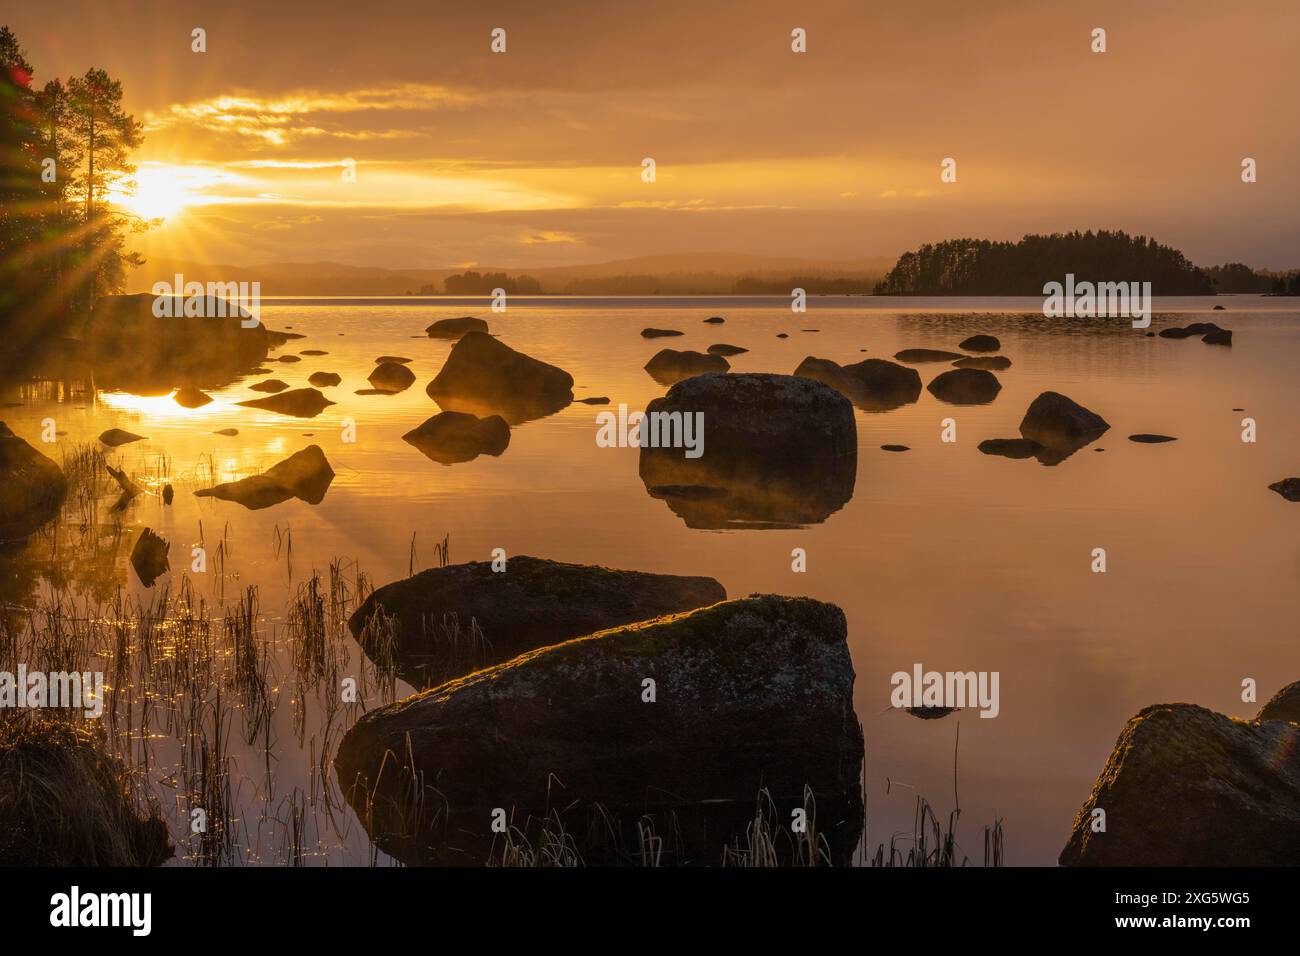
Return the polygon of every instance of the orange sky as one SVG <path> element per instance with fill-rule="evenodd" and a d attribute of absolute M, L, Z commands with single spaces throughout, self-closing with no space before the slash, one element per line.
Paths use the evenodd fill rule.
<path fill-rule="evenodd" d="M 323 260 L 407 268 L 561 265 L 647 254 L 710 250 L 826 258 L 889 257 L 921 242 L 968 235 L 1010 239 L 1032 231 L 1115 227 L 1157 236 L 1205 265 L 1234 259 L 1273 269 L 1300 266 L 1300 143 L 1295 127 L 1300 7 L 1294 0 L 1093 2 L 1048 0 L 869 3 L 858 0 L 706 2 L 310 3 L 67 0 L 17 5 L 2 16 L 27 48 L 39 83 L 101 65 L 124 83 L 128 108 L 147 124 L 136 209 L 168 218 L 141 246 L 147 254 L 234 264 Z M 1259 163 L 1259 183 L 1241 184 L 1240 163 L 1248 155 Z M 959 163 L 956 184 L 940 183 L 939 162 L 950 155 Z M 1109 52 L 1090 53 L 1090 31 L 1105 27 Z M 488 50 L 493 27 L 507 29 L 507 53 Z M 789 50 L 793 27 L 807 29 L 808 53 Z M 190 52 L 192 28 L 207 30 L 207 53 Z M 657 162 L 657 183 L 641 182 L 641 159 Z M 340 176 L 348 158 L 357 162 L 355 184 Z"/>

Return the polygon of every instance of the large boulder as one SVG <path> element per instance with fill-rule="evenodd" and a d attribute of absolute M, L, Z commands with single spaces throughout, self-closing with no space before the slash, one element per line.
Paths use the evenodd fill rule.
<path fill-rule="evenodd" d="M 1284 720 L 1240 721 L 1191 704 L 1165 704 L 1146 708 L 1126 724 L 1087 801 L 1076 815 L 1071 835 L 1058 860 L 1063 865 L 1127 866 L 1293 866 L 1300 857 L 1300 743 L 1300 725 Z M 1105 832 L 1093 832 L 1094 809 L 1105 810 Z"/>
<path fill-rule="evenodd" d="M 665 838 L 662 864 L 718 864 L 727 845 L 746 842 L 746 826 L 753 826 L 760 788 L 770 796 L 774 821 L 789 821 L 793 808 L 805 806 L 805 787 L 816 797 L 813 826 L 835 864 L 848 864 L 861 835 L 863 814 L 860 786 L 863 739 L 853 706 L 854 676 L 842 610 L 817 600 L 763 595 L 596 633 L 527 654 L 366 714 L 344 735 L 334 760 L 340 786 L 379 846 L 408 863 L 480 863 L 493 853 L 492 814 L 501 807 L 521 829 L 553 812 L 587 863 L 610 862 L 625 839 L 636 849 L 638 823 L 648 823 Z"/>
<path fill-rule="evenodd" d="M 683 351 L 663 349 L 650 359 L 644 368 L 656 382 L 662 385 L 670 385 L 690 377 L 708 373 L 725 372 L 730 369 L 730 363 L 721 355 L 687 350 Z"/>
<path fill-rule="evenodd" d="M 915 402 L 919 397 L 922 385 L 919 373 L 914 369 L 882 359 L 867 359 L 851 365 L 842 366 L 830 360 L 808 356 L 800 364 L 793 374 L 822 382 L 849 398 L 856 406 L 871 411 L 885 411 Z"/>
<path fill-rule="evenodd" d="M 475 332 L 488 333 L 488 323 L 480 318 L 469 316 L 455 318 L 449 318 L 436 321 L 426 328 L 426 333 L 430 338 L 453 339 L 459 339 L 469 332 Z"/>
<path fill-rule="evenodd" d="M 493 571 L 490 561 L 434 568 L 378 589 L 353 614 L 348 625 L 361 644 L 373 657 L 381 633 L 402 678 L 417 687 L 429 687 L 486 665 L 502 662 L 525 652 L 607 628 L 710 605 L 727 599 L 724 588 L 713 578 L 647 573 L 564 563 L 522 555 L 509 558 L 504 572 Z M 477 628 L 482 638 L 470 639 Z"/>
<path fill-rule="evenodd" d="M 507 448 L 510 438 L 510 427 L 504 419 L 497 415 L 481 418 L 470 414 L 454 412 L 443 412 L 428 419 L 416 428 L 403 435 L 403 440 L 415 447 L 432 460 L 446 465 L 473 460 L 482 454 L 498 456 Z"/>
<path fill-rule="evenodd" d="M 444 410 L 466 412 L 482 417 L 498 413 L 511 425 L 557 412 L 572 402 L 573 377 L 563 370 L 518 352 L 484 332 L 470 331 L 456 343 L 441 370 L 426 388 L 427 393 Z"/>
<path fill-rule="evenodd" d="M 685 448 L 663 444 L 659 447 L 640 446 L 640 475 L 650 495 L 665 500 L 690 528 L 736 528 L 791 527 L 820 522 L 844 506 L 853 495 L 857 461 L 857 434 L 853 408 L 849 400 L 829 386 L 805 377 L 757 373 L 701 375 L 682 381 L 647 406 L 651 436 L 660 436 L 675 415 L 684 424 L 687 416 L 702 415 L 702 455 L 687 458 Z"/>
<path fill-rule="evenodd" d="M 993 373 L 987 370 L 972 368 L 955 368 L 937 375 L 926 388 L 940 400 L 950 404 L 966 405 L 991 403 L 1001 390 L 1001 384 Z"/>
<path fill-rule="evenodd" d="M 57 515 L 67 493 L 67 481 L 59 465 L 12 432 L 5 423 L 0 422 L 0 541 L 21 539 L 34 532 Z"/>
<path fill-rule="evenodd" d="M 312 444 L 272 467 L 263 474 L 195 491 L 197 497 L 209 497 L 236 502 L 251 510 L 259 510 L 296 497 L 314 506 L 322 501 L 335 475 L 320 446 Z"/>
<path fill-rule="evenodd" d="M 1045 452 L 1039 459 L 1045 464 L 1056 464 L 1104 434 L 1111 426 L 1097 414 L 1059 393 L 1048 391 L 1040 394 L 1030 405 L 1020 425 L 1021 435 L 1044 446 Z"/>

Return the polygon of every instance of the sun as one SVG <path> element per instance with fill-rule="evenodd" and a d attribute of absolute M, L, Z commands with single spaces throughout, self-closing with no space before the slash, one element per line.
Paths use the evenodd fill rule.
<path fill-rule="evenodd" d="M 229 181 L 232 177 L 220 170 L 201 166 L 184 166 L 150 162 L 141 164 L 134 176 L 109 191 L 112 203 L 130 214 L 149 220 L 159 219 L 168 220 L 174 219 L 190 207 L 209 204 L 220 199 L 207 191 L 213 187 Z"/>

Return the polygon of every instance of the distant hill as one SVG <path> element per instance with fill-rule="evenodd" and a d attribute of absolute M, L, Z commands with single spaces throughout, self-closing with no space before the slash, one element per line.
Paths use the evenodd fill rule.
<path fill-rule="evenodd" d="M 832 260 L 723 253 L 678 253 L 637 257 L 583 265 L 534 268 L 473 267 L 480 276 L 496 273 L 535 279 L 543 294 L 639 295 L 726 294 L 776 290 L 787 293 L 794 283 L 810 291 L 870 291 L 872 284 L 884 274 L 894 260 L 883 258 Z M 464 269 L 391 269 L 326 262 L 243 265 L 202 263 L 153 257 L 129 276 L 127 292 L 149 292 L 156 281 L 172 282 L 178 272 L 188 281 L 259 281 L 264 296 L 291 295 L 314 296 L 443 294 L 449 277 L 464 275 Z M 458 293 L 475 285 L 458 280 L 452 284 Z"/>

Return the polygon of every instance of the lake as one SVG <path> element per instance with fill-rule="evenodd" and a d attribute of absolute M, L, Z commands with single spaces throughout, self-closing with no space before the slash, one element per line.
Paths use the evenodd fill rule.
<path fill-rule="evenodd" d="M 1260 705 L 1241 701 L 1242 680 L 1257 680 L 1259 702 L 1299 676 L 1300 513 L 1266 486 L 1300 471 L 1300 423 L 1295 399 L 1300 323 L 1293 299 L 1242 296 L 1157 300 L 1152 331 L 1194 316 L 1235 330 L 1231 349 L 1146 336 L 1123 320 L 1047 320 L 1037 299 L 891 299 L 813 296 L 801 315 L 784 298 L 512 299 L 502 314 L 473 299 L 263 299 L 262 323 L 305 335 L 273 351 L 269 374 L 249 375 L 197 410 L 181 408 L 172 398 L 103 391 L 86 382 L 6 382 L 3 421 L 54 460 L 115 426 L 147 437 L 107 454 L 147 486 L 175 485 L 175 502 L 141 495 L 120 516 L 126 543 L 97 564 L 51 553 L 46 535 L 3 559 L 11 603 L 21 574 L 105 597 L 117 586 L 146 596 L 127 559 L 130 541 L 147 525 L 172 543 L 172 593 L 200 539 L 211 554 L 224 541 L 220 566 L 190 577 L 210 609 L 230 608 L 247 585 L 257 585 L 260 627 L 272 636 L 286 626 L 285 607 L 297 588 L 337 557 L 379 586 L 436 563 L 434 545 L 447 539 L 451 563 L 489 559 L 494 549 L 585 564 L 716 577 L 732 598 L 760 592 L 810 596 L 839 605 L 847 614 L 857 712 L 866 732 L 868 844 L 873 847 L 911 829 L 918 794 L 945 817 L 960 799 L 959 846 L 977 862 L 985 825 L 1002 819 L 1010 865 L 1052 865 L 1126 719 L 1150 704 L 1185 700 L 1237 717 L 1252 717 Z M 641 409 L 665 391 L 642 368 L 661 347 L 699 350 L 724 342 L 750 350 L 730 359 L 732 370 L 790 373 L 808 355 L 846 364 L 915 347 L 950 349 L 977 331 L 997 336 L 1011 362 L 995 402 L 977 406 L 947 406 L 924 390 L 917 402 L 881 414 L 857 410 L 858 470 L 852 499 L 821 523 L 795 528 L 695 530 L 647 491 L 638 474 L 638 449 L 598 446 L 596 416 L 607 408 Z M 507 345 L 573 373 L 575 397 L 607 396 L 611 406 L 577 405 L 513 428 L 506 453 L 448 467 L 431 461 L 400 437 L 439 410 L 424 390 L 452 347 L 423 333 L 432 320 L 478 314 Z M 372 858 L 366 835 L 345 807 L 335 825 L 309 800 L 322 746 L 342 734 L 353 710 L 328 716 L 308 699 L 296 732 L 290 662 L 279 661 L 271 774 L 264 745 L 231 739 L 232 799 L 244 821 L 236 862 L 284 862 L 285 829 L 298 813 L 305 822 L 303 863 L 364 863 Z M 980 454 L 981 440 L 1015 436 L 1028 403 L 1045 390 L 1059 391 L 1103 416 L 1112 427 L 1101 439 L 1054 467 Z M 321 446 L 338 476 L 319 506 L 293 500 L 260 511 L 192 494 L 197 488 L 258 473 L 312 442 Z M 969 709 L 934 721 L 890 709 L 891 674 L 925 670 L 1000 672 L 1000 713 L 990 720 Z M 337 372 L 343 384 L 322 390 L 336 403 L 313 419 L 296 419 L 233 404 L 260 395 L 248 386 L 269 377 L 300 387 L 318 370 Z M 175 790 L 175 746 L 162 732 L 146 764 L 142 742 L 131 761 L 164 805 L 173 834 L 187 832 L 187 809 Z M 409 356 L 417 383 L 398 395 L 357 395 L 379 355 Z M 1175 436 L 1175 442 L 1138 445 L 1126 436 L 1149 432 Z M 680 338 L 642 339 L 647 326 L 682 330 Z M 328 353 L 283 365 L 274 358 L 306 349 Z M 61 432 L 55 446 L 39 442 L 45 418 Z M 1241 441 L 1246 416 L 1258 423 L 1258 442 Z M 806 549 L 807 571 L 792 572 L 793 548 Z M 939 440 L 947 417 L 956 420 L 956 442 Z M 1091 571 L 1095 548 L 1106 550 L 1107 571 Z M 950 366 L 918 365 L 924 383 Z M 341 673 L 360 666 L 356 646 Z"/>

